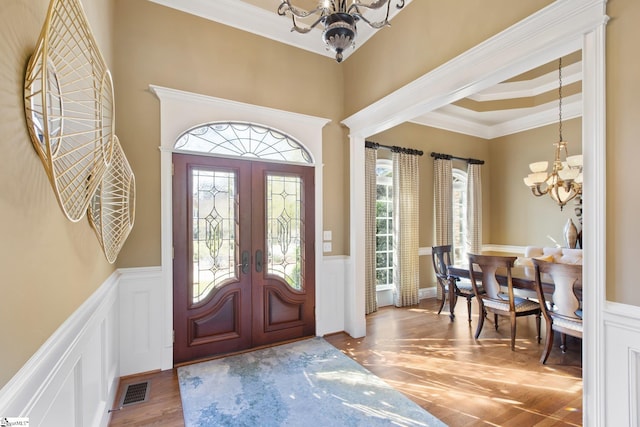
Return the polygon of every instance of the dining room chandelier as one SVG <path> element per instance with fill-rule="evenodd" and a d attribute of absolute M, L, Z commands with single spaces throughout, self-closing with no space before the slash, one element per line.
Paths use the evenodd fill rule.
<path fill-rule="evenodd" d="M 389 14 L 392 0 L 376 0 L 367 2 L 360 0 L 351 0 L 351 4 L 347 8 L 347 0 L 320 0 L 317 7 L 309 11 L 293 5 L 291 0 L 282 0 L 277 12 L 281 16 L 291 16 L 293 23 L 292 32 L 307 33 L 320 24 L 323 25 L 322 39 L 335 54 L 336 61 L 341 62 L 343 58 L 343 51 L 350 46 L 354 46 L 357 32 L 356 26 L 359 21 L 363 21 L 373 28 L 378 29 L 389 25 Z M 366 17 L 365 13 L 386 8 L 384 19 L 378 20 Z M 402 9 L 405 4 L 405 0 L 396 0 L 396 9 Z M 309 21 L 308 25 L 302 21 Z"/>
<path fill-rule="evenodd" d="M 541 161 L 528 164 L 531 171 L 524 179 L 524 182 L 531 190 L 535 196 L 542 196 L 547 194 L 559 205 L 561 210 L 570 201 L 582 194 L 582 183 L 583 177 L 582 170 L 583 162 L 582 155 L 578 155 L 568 156 L 567 143 L 563 138 L 562 129 L 562 57 L 559 60 L 559 84 L 558 88 L 559 98 L 559 141 L 554 143 L 555 149 L 555 156 L 550 174 L 547 171 L 548 165 L 548 161 Z"/>

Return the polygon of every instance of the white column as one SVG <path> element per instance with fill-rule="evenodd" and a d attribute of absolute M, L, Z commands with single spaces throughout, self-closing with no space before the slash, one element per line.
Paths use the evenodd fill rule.
<path fill-rule="evenodd" d="M 364 227 L 365 209 L 365 176 L 364 165 L 365 161 L 364 150 L 365 139 L 361 136 L 350 135 L 350 256 L 351 260 L 348 271 L 348 276 L 345 286 L 345 332 L 355 338 L 366 336 L 365 301 L 365 231 Z"/>
<path fill-rule="evenodd" d="M 605 117 L 605 30 L 607 18 L 603 11 L 603 19 L 600 25 L 584 35 L 583 44 L 583 113 L 582 126 L 584 167 L 583 208 L 588 214 L 584 216 L 583 223 L 584 237 L 583 287 L 585 291 L 583 295 L 584 322 L 583 341 L 583 398 L 584 426 L 607 426 L 606 413 L 615 406 L 615 402 L 607 402 L 605 397 L 606 389 L 605 374 L 607 366 L 605 354 L 606 338 L 603 315 L 606 298 L 606 140 Z"/>

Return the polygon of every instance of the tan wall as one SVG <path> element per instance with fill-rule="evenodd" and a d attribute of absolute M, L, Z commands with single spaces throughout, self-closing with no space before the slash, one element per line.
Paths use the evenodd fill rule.
<path fill-rule="evenodd" d="M 553 246 L 557 243 L 564 247 L 563 229 L 569 217 L 580 230 L 580 224 L 575 214 L 576 203 L 572 201 L 561 211 L 558 205 L 548 196 L 535 197 L 523 182 L 523 178 L 530 172 L 528 164 L 535 161 L 549 161 L 549 171 L 554 158 L 554 142 L 558 141 L 558 124 L 553 124 L 545 127 L 497 138 L 491 141 L 489 147 L 492 166 L 490 170 L 491 197 L 487 201 L 491 207 L 491 215 L 482 219 L 489 222 L 491 240 L 485 239 L 485 243 L 524 246 L 528 245 Z M 563 137 L 568 143 L 569 155 L 581 154 L 581 119 L 563 121 Z"/>
<path fill-rule="evenodd" d="M 607 13 L 611 18 L 607 26 L 606 41 L 606 63 L 607 171 L 607 299 L 618 302 L 640 306 L 640 295 L 636 263 L 640 233 L 640 224 L 638 212 L 640 211 L 640 191 L 638 191 L 638 179 L 639 175 L 637 162 L 640 157 L 640 145 L 638 141 L 640 133 L 639 107 L 638 100 L 640 96 L 640 80 L 637 75 L 640 65 L 637 42 L 640 32 L 638 21 L 640 14 L 640 3 L 636 0 L 609 0 L 607 4 Z"/>
<path fill-rule="evenodd" d="M 367 139 L 386 145 L 396 145 L 423 150 L 425 154 L 419 160 L 420 180 L 420 247 L 429 247 L 433 245 L 434 220 L 433 215 L 433 159 L 429 153 L 436 152 L 485 160 L 482 170 L 483 196 L 483 244 L 524 246 L 528 245 L 555 246 L 554 240 L 564 247 L 563 228 L 570 217 L 580 230 L 579 220 L 575 215 L 575 202 L 570 202 L 562 212 L 549 196 L 535 198 L 521 180 L 529 171 L 528 164 L 534 161 L 547 160 L 551 163 L 554 155 L 553 142 L 558 141 L 558 128 L 555 124 L 536 129 L 489 140 L 418 125 L 407 123 Z M 581 154 L 581 119 L 563 121 L 563 138 L 569 142 L 569 154 Z M 436 283 L 430 257 L 423 255 L 420 259 L 420 288 L 429 287 Z M 466 163 L 454 159 L 454 167 L 466 170 Z M 379 157 L 390 158 L 389 150 L 379 150 Z"/>
<path fill-rule="evenodd" d="M 347 254 L 348 233 L 344 216 L 348 176 L 345 166 L 345 134 L 339 122 L 343 117 L 342 76 L 339 66 L 333 60 L 168 8 L 143 0 L 116 0 L 116 37 L 115 41 L 116 63 L 114 76 L 118 104 L 117 117 L 119 137 L 136 174 L 138 201 L 136 213 L 136 225 L 122 251 L 117 265 L 123 267 L 160 265 L 160 167 L 158 147 L 160 143 L 159 101 L 148 91 L 149 84 L 153 84 L 263 106 L 328 118 L 333 121 L 324 128 L 323 136 L 324 186 L 327 196 L 324 206 L 324 229 L 333 231 L 333 254 Z"/>
<path fill-rule="evenodd" d="M 437 67 L 553 2 L 552 0 L 531 0 L 514 2 L 513 0 L 495 0 L 473 1 L 466 0 L 436 1 L 414 0 L 392 21 L 392 26 L 379 31 L 344 62 L 345 79 L 348 83 L 345 92 L 345 113 L 349 116 Z"/>
<path fill-rule="evenodd" d="M 96 290 L 113 271 L 113 266 L 107 263 L 96 238 L 86 219 L 73 223 L 68 221 L 58 205 L 44 169 L 31 143 L 26 126 L 23 89 L 26 66 L 42 28 L 49 2 L 45 0 L 2 0 L 0 17 L 0 153 L 0 269 L 2 276 L 0 287 L 0 342 L 2 346 L 0 369 L 0 388 L 8 381 L 58 327 Z M 84 0 L 83 4 L 99 45 L 107 61 L 111 65 L 112 2 L 108 0 Z"/>
<path fill-rule="evenodd" d="M 146 90 L 150 83 L 334 119 L 324 132 L 325 228 L 334 231 L 334 254 L 348 254 L 348 147 L 345 130 L 336 125 L 340 120 L 548 4 L 552 0 L 463 2 L 439 2 L 413 1 L 390 27 L 384 29 L 340 66 L 324 58 L 176 12 L 142 0 L 115 0 L 115 19 L 112 10 L 114 2 L 107 0 L 82 0 L 98 42 L 114 74 L 116 92 L 117 130 L 136 174 L 138 189 L 136 225 L 118 260 L 118 266 L 159 265 L 160 253 L 159 177 L 159 102 Z M 0 375 L 1 387 L 66 318 L 106 279 L 113 269 L 106 263 L 88 222 L 71 223 L 62 216 L 38 157 L 29 142 L 24 116 L 22 88 L 26 64 L 42 27 L 48 0 L 3 0 L 0 16 L 0 145 L 2 152 L 0 159 L 0 267 L 4 277 L 0 289 L 0 342 L 4 343 Z M 640 294 L 637 290 L 633 257 L 640 237 L 640 224 L 637 219 L 640 198 L 634 178 L 635 160 L 639 157 L 637 103 L 640 86 L 635 41 L 640 31 L 637 25 L 640 3 L 634 0 L 608 0 L 607 11 L 612 18 L 607 27 L 607 296 L 610 300 L 640 306 Z M 498 161 L 494 142 L 486 154 L 454 153 L 446 143 L 438 151 L 486 158 L 488 169 Z M 531 237 L 514 238 L 498 235 L 492 219 L 489 234 L 492 243 L 517 244 Z M 514 192 L 530 159 L 517 159 L 524 166 L 514 169 Z M 421 232 L 420 244 L 428 245 L 430 230 Z M 488 196 L 492 204 L 500 205 L 492 189 Z M 112 21 L 118 24 L 112 40 Z M 498 177 L 490 174 L 491 186 Z"/>
<path fill-rule="evenodd" d="M 434 243 L 433 235 L 434 231 L 433 200 L 434 196 L 433 185 L 433 159 L 430 155 L 432 151 L 460 157 L 480 159 L 486 162 L 482 170 L 483 197 L 489 198 L 491 193 L 488 179 L 491 166 L 489 158 L 489 142 L 483 139 L 410 123 L 405 123 L 367 139 L 385 145 L 393 145 L 421 150 L 425 153 L 419 159 L 419 206 L 420 214 L 419 225 L 420 229 L 419 242 L 419 247 L 431 247 Z M 430 287 L 435 284 L 431 256 L 420 256 L 420 288 Z M 466 171 L 466 162 L 455 160 L 453 166 Z M 483 227 L 483 237 L 486 242 L 490 231 L 487 221 Z M 390 158 L 390 151 L 379 149 L 379 158 Z M 483 217 L 488 217 L 490 212 L 488 203 L 484 203 L 483 208 Z"/>

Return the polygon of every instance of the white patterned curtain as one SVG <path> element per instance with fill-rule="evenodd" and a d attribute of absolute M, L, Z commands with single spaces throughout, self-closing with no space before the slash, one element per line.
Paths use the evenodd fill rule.
<path fill-rule="evenodd" d="M 445 158 L 434 158 L 434 211 L 435 225 L 434 236 L 435 246 L 448 245 L 452 244 L 453 238 L 453 209 L 452 205 L 453 191 L 452 160 Z M 437 287 L 437 299 L 443 299 L 441 287 Z"/>
<path fill-rule="evenodd" d="M 466 240 L 467 248 L 467 253 L 472 254 L 479 254 L 482 249 L 482 195 L 481 172 L 481 164 L 474 162 L 469 162 L 467 172 L 468 176 L 467 181 L 467 235 Z"/>
<path fill-rule="evenodd" d="M 377 195 L 376 172 L 377 150 L 373 148 L 365 148 L 365 249 L 365 313 L 368 314 L 377 311 L 376 278 L 376 203 Z"/>
<path fill-rule="evenodd" d="M 419 177 L 418 170 L 418 156 L 394 151 L 392 155 L 393 169 L 393 225 L 394 233 L 393 237 L 394 249 L 394 283 L 396 290 L 394 297 L 394 303 L 396 307 L 415 305 L 419 303 L 419 274 L 418 241 L 419 229 L 418 225 L 419 211 L 418 184 Z"/>

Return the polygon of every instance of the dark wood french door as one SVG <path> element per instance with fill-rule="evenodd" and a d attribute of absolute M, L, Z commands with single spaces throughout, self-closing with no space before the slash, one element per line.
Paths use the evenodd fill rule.
<path fill-rule="evenodd" d="M 174 364 L 315 334 L 315 298 L 314 171 L 312 167 L 213 157 L 174 154 L 173 201 L 174 281 Z"/>

